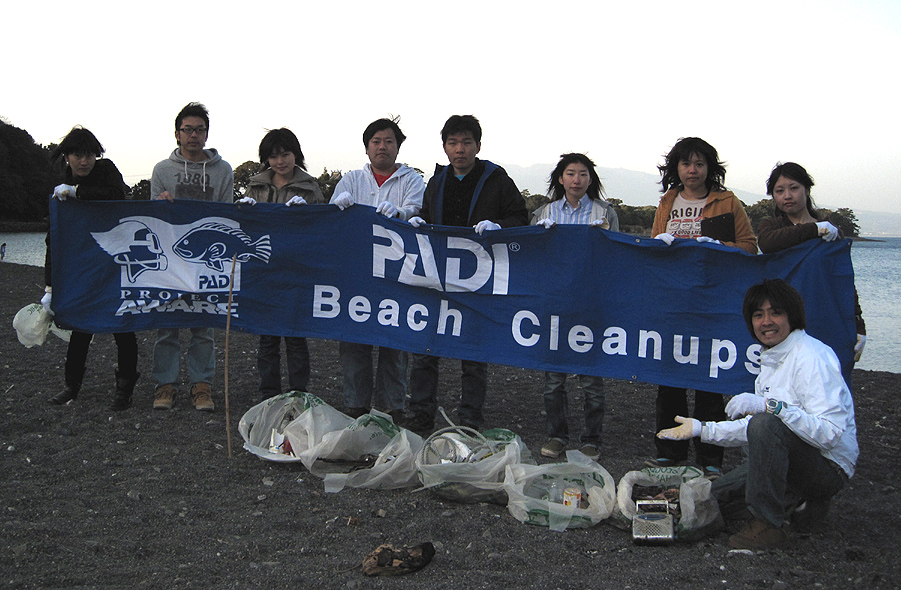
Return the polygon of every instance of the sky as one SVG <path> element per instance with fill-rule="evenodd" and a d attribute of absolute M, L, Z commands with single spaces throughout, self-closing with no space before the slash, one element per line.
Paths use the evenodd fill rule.
<path fill-rule="evenodd" d="M 211 122 L 208 143 L 234 166 L 257 158 L 258 144 L 268 129 L 287 126 L 299 136 L 309 171 L 359 169 L 366 161 L 361 135 L 369 121 L 396 114 L 407 137 L 398 159 L 431 174 L 436 163 L 447 164 L 438 133 L 451 114 L 475 114 L 484 128 L 480 156 L 507 165 L 554 164 L 562 152 L 586 152 L 600 167 L 621 168 L 655 174 L 663 156 L 681 136 L 700 136 L 715 146 L 727 166 L 726 187 L 764 195 L 766 179 L 777 161 L 798 161 L 814 178 L 813 199 L 825 206 L 901 214 L 901 114 L 897 71 L 901 48 L 901 2 L 890 0 L 631 2 L 594 1 L 366 2 L 108 2 L 75 3 L 52 0 L 4 5 L 0 55 L 4 55 L 0 118 L 29 132 L 38 144 L 58 143 L 75 124 L 93 130 L 130 185 L 150 176 L 153 166 L 175 148 L 174 117 L 187 102 L 198 101 L 209 107 Z M 642 204 L 656 204 L 660 194 L 653 190 Z M 545 192 L 545 186 L 519 186 L 534 192 Z"/>

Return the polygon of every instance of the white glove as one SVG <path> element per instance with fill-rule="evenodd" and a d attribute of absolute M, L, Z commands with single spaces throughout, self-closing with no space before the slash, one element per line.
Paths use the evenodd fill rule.
<path fill-rule="evenodd" d="M 860 360 L 865 344 L 867 338 L 866 335 L 858 334 L 857 337 L 857 341 L 854 347 L 854 362 L 858 362 Z"/>
<path fill-rule="evenodd" d="M 339 209 L 343 210 L 353 205 L 354 201 L 353 197 L 348 191 L 343 192 L 332 200 L 332 204 L 338 205 Z"/>
<path fill-rule="evenodd" d="M 473 226 L 474 230 L 481 236 L 485 231 L 489 231 L 501 229 L 500 225 L 489 220 L 482 220 Z"/>
<path fill-rule="evenodd" d="M 55 187 L 54 191 L 52 196 L 60 200 L 66 200 L 67 197 L 76 197 L 76 187 L 72 185 L 62 184 Z"/>
<path fill-rule="evenodd" d="M 246 196 L 234 202 L 237 204 L 245 204 L 254 205 L 258 202 L 253 198 L 248 196 Z"/>
<path fill-rule="evenodd" d="M 51 310 L 51 305 L 52 295 L 51 291 L 46 291 L 40 301 L 45 310 L 52 315 L 55 313 Z"/>
<path fill-rule="evenodd" d="M 535 224 L 545 227 L 547 230 L 557 224 L 555 221 L 549 218 L 545 218 L 540 220 Z"/>
<path fill-rule="evenodd" d="M 606 222 L 607 224 L 607 222 L 606 218 L 601 219 L 595 220 L 590 222 L 589 225 L 593 227 L 603 227 Z"/>
<path fill-rule="evenodd" d="M 298 195 L 295 195 L 285 203 L 286 206 L 301 205 L 307 204 L 304 198 Z"/>
<path fill-rule="evenodd" d="M 426 223 L 426 221 L 422 218 L 418 216 L 414 216 L 407 220 L 413 227 L 417 228 L 421 225 Z"/>
<path fill-rule="evenodd" d="M 376 207 L 376 212 L 385 216 L 391 218 L 395 217 L 398 213 L 398 209 L 391 203 L 387 201 L 383 201 Z"/>
<path fill-rule="evenodd" d="M 747 415 L 762 413 L 766 411 L 766 400 L 761 396 L 751 393 L 742 393 L 732 397 L 725 407 L 725 411 L 730 419 L 735 420 L 743 417 Z"/>
<path fill-rule="evenodd" d="M 680 426 L 668 429 L 664 429 L 657 433 L 658 438 L 669 440 L 688 440 L 701 435 L 702 428 L 702 424 L 698 419 L 676 416 L 675 420 Z"/>
<path fill-rule="evenodd" d="M 837 240 L 839 236 L 837 227 L 827 221 L 816 222 L 819 236 L 825 241 L 829 242 Z"/>
<path fill-rule="evenodd" d="M 722 245 L 722 242 L 706 236 L 700 236 L 696 238 L 696 240 L 701 243 L 713 243 Z"/>
<path fill-rule="evenodd" d="M 672 234 L 668 233 L 661 233 L 653 238 L 660 240 L 664 242 L 669 246 L 674 242 L 675 238 Z"/>

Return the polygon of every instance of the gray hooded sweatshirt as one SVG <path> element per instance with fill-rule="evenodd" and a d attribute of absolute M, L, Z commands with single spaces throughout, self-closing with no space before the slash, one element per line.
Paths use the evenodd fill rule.
<path fill-rule="evenodd" d="M 201 162 L 188 161 L 182 156 L 180 148 L 176 148 L 168 158 L 156 164 L 153 170 L 151 181 L 151 199 L 157 199 L 162 192 L 167 191 L 176 199 L 222 202 L 233 202 L 234 175 L 231 167 L 218 153 L 215 149 L 205 149 L 204 152 L 209 158 Z"/>

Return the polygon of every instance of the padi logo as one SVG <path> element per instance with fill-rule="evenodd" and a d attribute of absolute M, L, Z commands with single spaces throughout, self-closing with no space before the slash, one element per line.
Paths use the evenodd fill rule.
<path fill-rule="evenodd" d="M 446 246 L 448 253 L 444 262 L 443 283 L 429 235 L 416 234 L 416 243 L 410 252 L 399 233 L 379 225 L 373 224 L 373 237 L 387 239 L 387 243 L 373 241 L 372 276 L 376 278 L 387 278 L 388 267 L 395 270 L 390 278 L 395 278 L 399 283 L 449 292 L 475 292 L 491 283 L 491 294 L 505 296 L 508 292 L 510 268 L 508 246 L 503 243 L 492 244 L 490 252 L 478 242 L 467 238 L 451 236 L 447 237 Z M 451 251 L 459 252 L 459 256 L 452 256 Z M 517 250 L 512 243 L 510 249 Z M 416 270 L 420 265 L 421 271 Z"/>
<path fill-rule="evenodd" d="M 268 263 L 272 252 L 269 234 L 253 238 L 241 229 L 238 221 L 219 217 L 208 217 L 190 224 L 174 225 L 154 217 L 136 216 L 121 219 L 117 226 L 106 232 L 93 232 L 92 236 L 98 244 L 121 268 L 121 302 L 117 315 L 125 313 L 146 313 L 150 311 L 185 311 L 201 313 L 228 313 L 225 302 L 228 292 L 234 294 L 240 291 L 241 265 L 252 261 Z M 237 302 L 233 301 L 231 313 L 236 315 Z"/>

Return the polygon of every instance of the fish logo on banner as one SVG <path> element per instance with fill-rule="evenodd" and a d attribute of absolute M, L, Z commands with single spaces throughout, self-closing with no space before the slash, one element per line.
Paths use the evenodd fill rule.
<path fill-rule="evenodd" d="M 91 233 L 97 243 L 122 268 L 120 297 L 121 303 L 117 313 L 145 313 L 152 309 L 160 311 L 184 311 L 194 313 L 226 313 L 228 293 L 240 293 L 241 265 L 253 260 L 268 264 L 272 251 L 270 236 L 266 234 L 255 239 L 242 230 L 238 221 L 221 217 L 207 217 L 189 224 L 175 225 L 155 217 L 135 216 L 121 219 L 117 226 L 108 231 Z M 232 275 L 228 272 L 233 260 L 237 261 Z M 235 300 L 230 312 L 236 316 L 237 304 Z"/>

